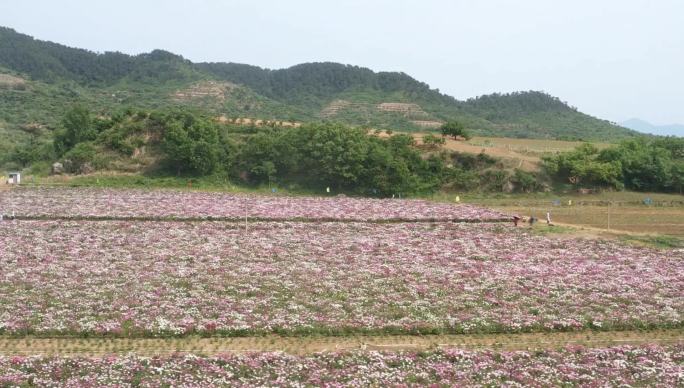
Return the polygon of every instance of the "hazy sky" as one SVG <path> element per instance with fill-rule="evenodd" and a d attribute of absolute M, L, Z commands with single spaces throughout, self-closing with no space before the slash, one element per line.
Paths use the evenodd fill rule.
<path fill-rule="evenodd" d="M 376 70 L 404 71 L 413 77 L 460 99 L 489 93 L 522 90 L 544 90 L 590 114 L 614 121 L 637 117 L 659 124 L 684 122 L 684 0 L 480 0 L 476 1 L 326 0 L 233 0 L 115 0 L 0 0 L 0 24 L 39 38 L 96 51 L 118 51 L 135 54 L 161 47 L 195 61 L 219 61 L 247 63 L 264 67 L 279 68 L 310 61 L 332 61 L 364 66 Z"/>

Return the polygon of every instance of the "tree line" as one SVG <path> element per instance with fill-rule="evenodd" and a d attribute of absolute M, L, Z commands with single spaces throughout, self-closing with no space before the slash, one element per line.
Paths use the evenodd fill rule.
<path fill-rule="evenodd" d="M 684 189 L 684 138 L 648 138 L 630 139 L 602 150 L 586 142 L 572 151 L 543 156 L 543 173 L 532 173 L 505 167 L 502 161 L 484 154 L 472 155 L 443 150 L 444 137 L 467 139 L 470 135 L 459 122 L 446 122 L 441 129 L 442 136 L 426 135 L 420 147 L 411 136 L 399 134 L 382 139 L 364 128 L 355 128 L 336 123 L 315 123 L 296 128 L 223 125 L 200 113 L 186 110 L 138 111 L 129 108 L 107 117 L 95 115 L 87 109 L 78 105 L 67 111 L 49 141 L 33 136 L 7 153 L 4 163 L 20 168 L 42 164 L 44 170 L 54 161 L 62 162 L 67 173 L 81 173 L 114 168 L 112 160 L 131 158 L 140 147 L 154 148 L 159 156 L 158 173 L 180 176 L 222 175 L 233 181 L 249 185 L 287 185 L 316 190 L 330 187 L 339 192 L 379 196 L 428 194 L 440 190 L 506 192 L 514 191 L 529 192 L 549 189 L 552 184 L 561 187 L 592 188 L 683 193 Z"/>
<path fill-rule="evenodd" d="M 95 170 L 116 168 L 116 160 L 129 160 L 142 148 L 152 149 L 159 159 L 154 173 L 190 177 L 219 175 L 237 183 L 254 186 L 275 185 L 322 191 L 329 186 L 337 192 L 373 196 L 412 195 L 430 194 L 440 190 L 469 191 L 533 191 L 540 187 L 536 176 L 527 172 L 507 169 L 501 161 L 486 155 L 471 155 L 442 150 L 438 139 L 428 145 L 430 149 L 418 145 L 412 136 L 397 133 L 387 138 L 378 137 L 369 130 L 331 122 L 314 123 L 296 127 L 223 125 L 200 113 L 186 110 L 140 111 L 130 109 L 105 117 L 95 115 L 84 107 L 76 106 L 66 112 L 51 141 L 38 144 L 31 141 L 21 144 L 8 157 L 18 167 L 42 166 L 46 170 L 52 162 L 59 161 L 68 173 L 87 173 Z M 444 129 L 444 136 L 464 138 L 470 136 L 459 123 L 449 122 Z"/>
<path fill-rule="evenodd" d="M 544 167 L 549 174 L 559 181 L 581 187 L 595 187 L 621 190 L 626 189 L 640 191 L 671 192 L 682 193 L 684 189 L 684 138 L 667 137 L 669 138 L 641 138 L 625 140 L 617 145 L 600 150 L 595 145 L 583 144 L 570 152 L 560 153 L 542 158 Z"/>

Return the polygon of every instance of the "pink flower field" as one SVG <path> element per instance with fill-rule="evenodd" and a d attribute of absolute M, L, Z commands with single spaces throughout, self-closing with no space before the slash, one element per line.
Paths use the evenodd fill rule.
<path fill-rule="evenodd" d="M 176 335 L 191 333 L 246 335 L 268 332 L 338 334 L 350 332 L 495 332 L 656 327 L 681 327 L 684 308 L 684 250 L 665 251 L 630 247 L 614 242 L 595 240 L 559 240 L 530 234 L 506 224 L 422 223 L 369 223 L 261 222 L 245 224 L 225 222 L 70 221 L 0 221 L 0 331 L 15 335 L 23 334 Z"/>
<path fill-rule="evenodd" d="M 119 218 L 158 219 L 171 218 L 175 219 L 194 218 L 242 219 L 246 216 L 253 219 L 270 220 L 356 220 L 360 221 L 379 220 L 424 220 L 495 221 L 509 218 L 500 212 L 475 206 L 440 203 L 418 200 L 352 198 L 342 197 L 296 197 L 243 195 L 190 191 L 153 190 L 125 190 L 82 188 L 23 188 L 2 193 L 0 197 L 0 214 L 39 218 Z"/>
<path fill-rule="evenodd" d="M 100 358 L 0 357 L 0 386 L 80 386 L 96 387 L 166 386 L 189 387 L 226 386 L 255 387 L 275 386 L 292 387 L 315 386 L 331 387 L 404 386 L 457 386 L 461 387 L 502 386 L 518 387 L 579 386 L 601 387 L 608 386 L 637 386 L 674 387 L 684 385 L 684 345 L 666 347 L 652 346 L 631 347 L 625 346 L 601 349 L 569 348 L 560 351 L 526 352 L 465 351 L 453 349 L 416 353 L 411 352 L 389 353 L 369 352 L 325 353 L 308 356 L 293 356 L 281 353 L 269 353 L 207 357 L 180 354 L 164 357 L 150 358 L 135 356 L 112 356 Z"/>

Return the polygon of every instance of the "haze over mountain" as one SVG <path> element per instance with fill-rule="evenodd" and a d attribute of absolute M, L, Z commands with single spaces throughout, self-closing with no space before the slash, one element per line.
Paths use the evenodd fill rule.
<path fill-rule="evenodd" d="M 446 120 L 460 120 L 475 133 L 485 135 L 540 138 L 563 138 L 601 140 L 613 140 L 636 135 L 633 131 L 582 113 L 558 98 L 539 91 L 487 95 L 460 101 L 401 72 L 376 72 L 361 67 L 330 62 L 301 64 L 284 69 L 272 70 L 244 64 L 228 63 L 193 63 L 179 55 L 161 50 L 133 56 L 116 52 L 99 54 L 50 42 L 37 40 L 8 28 L 0 28 L 0 101 L 0 135 L 23 136 L 25 132 L 44 133 L 57 125 L 66 106 L 76 103 L 84 105 L 104 115 L 128 107 L 162 109 L 177 106 L 194 107 L 216 116 L 305 121 L 332 120 L 354 125 L 403 130 L 424 130 L 437 127 Z"/>
<path fill-rule="evenodd" d="M 630 119 L 620 123 L 621 126 L 644 133 L 663 136 L 673 136 L 684 137 L 684 125 L 680 124 L 660 125 L 655 125 L 643 120 L 636 118 Z"/>

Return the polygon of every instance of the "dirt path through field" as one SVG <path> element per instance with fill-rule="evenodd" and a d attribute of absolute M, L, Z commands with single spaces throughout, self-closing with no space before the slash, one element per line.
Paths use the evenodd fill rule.
<path fill-rule="evenodd" d="M 535 333 L 517 334 L 408 336 L 360 336 L 338 337 L 282 337 L 276 336 L 225 338 L 214 337 L 210 338 L 191 337 L 183 338 L 139 339 L 89 339 L 67 338 L 37 338 L 33 337 L 19 338 L 0 337 L 0 355 L 31 355 L 90 356 L 133 353 L 150 356 L 168 354 L 177 352 L 209 355 L 223 353 L 265 352 L 278 351 L 294 354 L 307 354 L 322 352 L 365 349 L 391 351 L 448 348 L 507 350 L 529 350 L 556 349 L 571 345 L 580 345 L 590 347 L 600 347 L 629 344 L 633 345 L 647 343 L 670 344 L 684 342 L 684 329 L 674 329 L 643 332 L 632 331 L 612 332 Z"/>
<path fill-rule="evenodd" d="M 510 214 L 517 214 L 525 216 L 535 215 L 544 224 L 546 212 L 550 212 L 554 224 L 561 226 L 569 226 L 595 232 L 603 237 L 607 237 L 624 234 L 643 235 L 666 235 L 684 237 L 684 207 L 679 206 L 665 207 L 627 206 L 572 206 L 555 207 L 551 205 L 549 200 L 549 205 L 539 206 L 511 206 L 479 205 Z M 539 225 L 539 227 L 546 227 L 545 225 Z"/>

